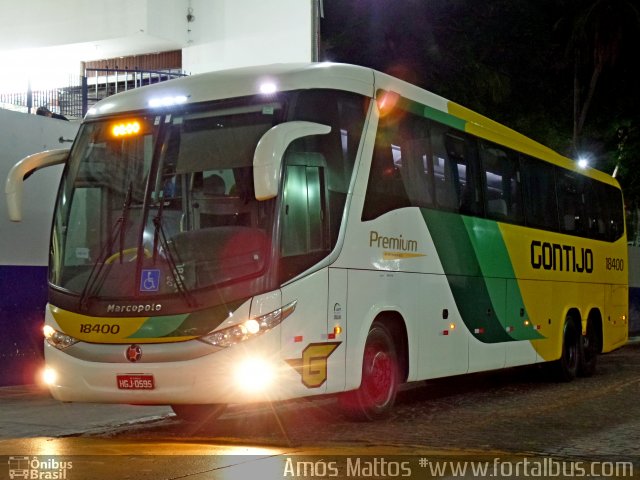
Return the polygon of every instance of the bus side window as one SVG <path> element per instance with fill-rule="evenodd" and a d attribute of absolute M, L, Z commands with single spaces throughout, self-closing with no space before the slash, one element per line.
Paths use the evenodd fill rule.
<path fill-rule="evenodd" d="M 432 122 L 431 139 L 433 150 L 432 157 L 433 163 L 436 203 L 441 209 L 456 211 L 464 214 L 477 215 L 482 213 L 483 209 L 477 179 L 476 156 L 474 151 L 473 144 L 468 136 L 461 132 L 456 131 L 444 125 Z"/>
<path fill-rule="evenodd" d="M 557 176 L 558 190 L 557 188 L 560 225 L 560 230 L 565 233 L 581 236 L 587 234 L 587 229 L 585 223 L 583 193 L 583 187 L 581 179 L 574 174 L 561 168 Z"/>
<path fill-rule="evenodd" d="M 558 231 L 559 227 L 555 181 L 555 167 L 544 162 L 528 157 L 522 157 L 521 161 L 525 196 L 527 199 L 525 206 L 525 216 L 527 225 L 535 228 L 540 228 L 552 231 Z"/>
<path fill-rule="evenodd" d="M 411 206 L 401 175 L 402 163 L 402 157 L 397 124 L 391 125 L 380 118 L 371 164 L 369 178 L 362 216 L 362 220 L 371 220 L 396 209 Z"/>
<path fill-rule="evenodd" d="M 479 150 L 485 181 L 484 185 L 485 207 L 487 217 L 502 221 L 518 223 L 522 222 L 522 198 L 520 180 L 520 174 L 517 156 L 510 149 L 481 140 L 479 144 Z"/>
<path fill-rule="evenodd" d="M 600 187 L 599 183 L 589 178 L 585 178 L 583 192 L 583 204 L 586 232 L 589 238 L 604 240 L 606 239 L 606 214 L 604 210 L 605 203 L 604 192 Z"/>
<path fill-rule="evenodd" d="M 362 218 L 364 220 L 370 220 L 391 211 L 409 206 L 431 207 L 433 203 L 432 165 L 429 161 L 429 120 L 399 109 L 394 116 L 380 119 L 372 161 Z"/>
<path fill-rule="evenodd" d="M 599 184 L 600 196 L 603 205 L 605 205 L 602 211 L 602 219 L 605 224 L 605 239 L 609 241 L 617 241 L 624 233 L 623 202 L 620 190 L 605 184 Z"/>

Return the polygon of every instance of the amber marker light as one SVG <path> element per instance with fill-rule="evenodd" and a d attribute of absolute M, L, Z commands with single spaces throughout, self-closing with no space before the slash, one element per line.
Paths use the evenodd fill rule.
<path fill-rule="evenodd" d="M 376 99 L 378 108 L 381 116 L 382 118 L 392 111 L 400 99 L 400 95 L 398 93 L 390 91 L 385 91 L 380 94 Z"/>
<path fill-rule="evenodd" d="M 114 137 L 120 137 L 133 136 L 138 134 L 141 130 L 141 124 L 137 121 L 131 121 L 115 124 L 112 128 L 112 133 Z"/>

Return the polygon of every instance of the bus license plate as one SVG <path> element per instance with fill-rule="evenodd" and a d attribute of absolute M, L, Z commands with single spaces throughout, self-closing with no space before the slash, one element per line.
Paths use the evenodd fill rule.
<path fill-rule="evenodd" d="M 154 379 L 153 375 L 135 374 L 131 374 L 127 375 L 117 375 L 117 383 L 118 389 L 129 390 L 151 390 L 155 388 Z"/>

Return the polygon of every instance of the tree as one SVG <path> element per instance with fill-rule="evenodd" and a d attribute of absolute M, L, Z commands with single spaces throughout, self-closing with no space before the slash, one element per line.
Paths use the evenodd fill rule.
<path fill-rule="evenodd" d="M 572 146 L 575 156 L 580 151 L 582 135 L 587 117 L 603 73 L 618 63 L 626 41 L 637 35 L 640 24 L 640 10 L 632 0 L 585 0 L 577 2 L 570 2 L 570 12 L 558 24 L 568 23 L 570 28 L 567 51 L 573 62 L 573 125 Z"/>

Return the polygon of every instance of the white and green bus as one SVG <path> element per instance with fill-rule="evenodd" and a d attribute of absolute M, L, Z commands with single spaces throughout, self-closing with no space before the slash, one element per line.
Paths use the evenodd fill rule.
<path fill-rule="evenodd" d="M 511 130 L 432 93 L 372 69 L 338 64 L 301 64 L 249 68 L 196 75 L 112 96 L 95 105 L 86 117 L 71 150 L 43 152 L 17 163 L 6 183 L 11 218 L 19 220 L 22 180 L 32 170 L 56 163 L 66 163 L 56 203 L 51 238 L 48 305 L 45 322 L 45 379 L 54 398 L 64 401 L 171 405 L 178 416 L 195 420 L 216 417 L 226 405 L 334 394 L 353 415 L 373 419 L 389 413 L 401 383 L 548 361 L 562 380 L 593 373 L 598 355 L 626 343 L 628 306 L 627 253 L 622 194 L 616 180 L 596 170 L 579 168 L 572 161 Z"/>

